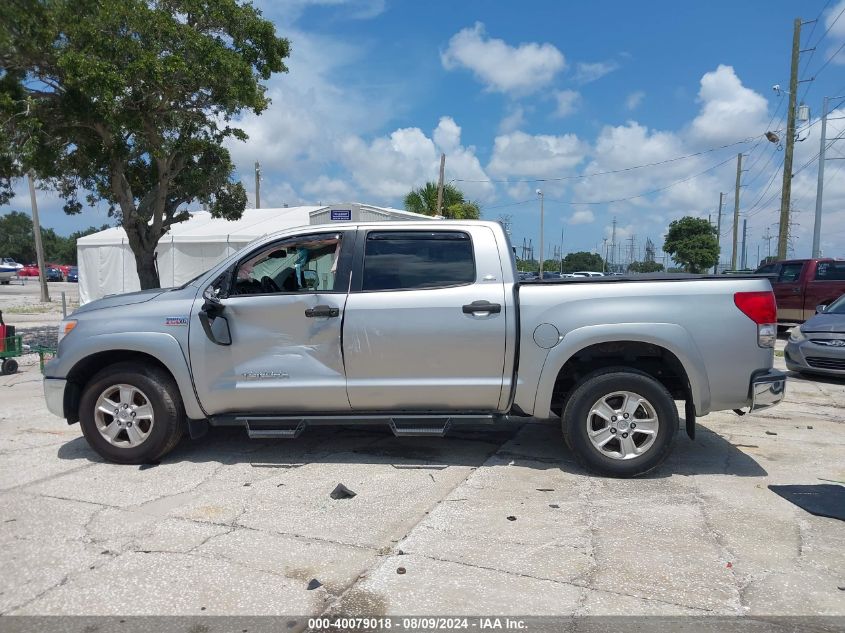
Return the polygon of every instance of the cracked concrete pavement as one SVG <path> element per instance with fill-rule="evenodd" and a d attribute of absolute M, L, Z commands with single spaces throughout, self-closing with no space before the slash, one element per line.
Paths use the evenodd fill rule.
<path fill-rule="evenodd" d="M 767 490 L 767 484 L 817 484 L 823 480 L 845 481 L 845 382 L 790 377 L 786 403 L 765 413 L 741 418 L 727 412 L 701 418 L 695 443 L 680 434 L 669 462 L 647 478 L 612 480 L 587 475 L 577 467 L 563 445 L 556 425 L 539 422 L 459 431 L 446 439 L 394 438 L 383 428 L 314 428 L 293 441 L 249 441 L 241 431 L 217 429 L 200 441 L 186 441 L 157 467 L 119 466 L 102 462 L 86 445 L 77 425 L 69 426 L 45 411 L 37 365 L 31 358 L 20 373 L 0 380 L 0 614 L 185 615 L 242 614 L 664 614 L 845 615 L 845 523 L 808 514 Z M 328 495 L 339 481 L 358 493 L 353 499 L 333 500 Z M 308 591 L 311 578 L 323 584 Z"/>

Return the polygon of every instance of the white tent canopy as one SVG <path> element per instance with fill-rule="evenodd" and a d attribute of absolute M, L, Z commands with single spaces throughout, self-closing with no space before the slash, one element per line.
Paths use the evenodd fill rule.
<path fill-rule="evenodd" d="M 207 270 L 220 261 L 258 238 L 281 230 L 302 226 L 346 221 L 361 222 L 433 218 L 395 209 L 378 207 L 357 203 L 245 210 L 241 218 L 235 221 L 212 218 L 210 213 L 203 211 L 192 213 L 188 220 L 174 225 L 160 240 L 156 250 L 160 282 L 163 287 L 180 285 Z M 79 239 L 77 243 L 79 274 L 79 297 L 82 304 L 108 295 L 140 290 L 134 257 L 123 227 L 114 227 Z"/>

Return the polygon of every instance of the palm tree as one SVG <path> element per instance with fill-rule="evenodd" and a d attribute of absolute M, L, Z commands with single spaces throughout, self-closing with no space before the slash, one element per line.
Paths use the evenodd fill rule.
<path fill-rule="evenodd" d="M 441 215 L 450 219 L 478 219 L 480 215 L 480 208 L 478 204 L 472 201 L 467 201 L 463 193 L 455 186 L 451 184 L 444 184 L 442 210 L 439 214 L 436 209 L 437 205 L 437 184 L 433 182 L 427 182 L 424 186 L 413 189 L 407 194 L 404 200 L 405 210 L 430 216 Z"/>

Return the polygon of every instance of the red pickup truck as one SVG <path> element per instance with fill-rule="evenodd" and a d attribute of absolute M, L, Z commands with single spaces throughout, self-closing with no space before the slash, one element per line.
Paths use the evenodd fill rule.
<path fill-rule="evenodd" d="M 816 306 L 823 304 L 827 305 L 845 293 L 845 260 L 823 259 L 799 259 L 773 262 L 760 267 L 755 273 L 770 276 L 776 298 L 778 322 L 800 323 L 810 318 L 815 314 Z"/>

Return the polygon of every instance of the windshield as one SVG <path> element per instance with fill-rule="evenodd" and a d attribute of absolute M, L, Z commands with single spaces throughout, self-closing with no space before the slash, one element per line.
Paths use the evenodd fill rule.
<path fill-rule="evenodd" d="M 829 305 L 823 314 L 845 314 L 845 295 L 842 295 L 835 301 Z"/>

